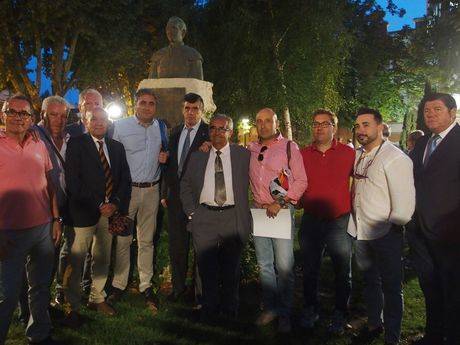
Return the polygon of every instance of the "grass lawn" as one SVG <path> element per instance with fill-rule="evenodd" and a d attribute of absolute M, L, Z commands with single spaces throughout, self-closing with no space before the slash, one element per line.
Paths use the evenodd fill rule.
<path fill-rule="evenodd" d="M 267 345 L 274 344 L 332 345 L 359 344 L 353 336 L 361 326 L 365 324 L 364 309 L 361 293 L 362 286 L 359 271 L 354 270 L 351 316 L 352 329 L 342 336 L 336 337 L 327 332 L 328 317 L 333 304 L 333 274 L 329 259 L 324 260 L 322 271 L 321 294 L 323 309 L 319 323 L 313 332 L 308 333 L 298 328 L 297 323 L 302 305 L 301 269 L 298 263 L 296 267 L 296 284 L 293 323 L 294 330 L 289 336 L 276 334 L 276 323 L 259 329 L 253 323 L 259 312 L 260 295 L 255 262 L 254 253 L 249 245 L 243 260 L 242 281 L 240 299 L 240 317 L 238 322 L 227 322 L 218 326 L 206 326 L 196 322 L 197 314 L 188 305 L 168 304 L 160 290 L 160 311 L 157 316 L 152 316 L 145 308 L 142 296 L 134 292 L 126 294 L 122 301 L 116 305 L 118 316 L 111 318 L 102 317 L 83 307 L 82 314 L 88 319 L 82 327 L 76 331 L 57 326 L 54 333 L 56 339 L 70 345 L 84 344 L 99 345 L 132 345 L 169 345 L 214 344 L 218 345 L 235 344 Z M 423 296 L 414 273 L 408 270 L 404 287 L 405 305 L 402 333 L 402 344 L 410 344 L 410 340 L 422 333 L 425 320 Z M 156 270 L 161 273 L 168 264 L 167 241 L 167 231 L 162 231 L 158 245 Z M 24 329 L 15 315 L 6 344 L 11 345 L 27 344 L 24 334 Z M 164 277 L 156 276 L 157 286 L 162 282 L 163 288 L 167 289 L 168 284 L 164 282 Z M 367 345 L 383 344 L 383 338 L 380 338 Z M 300 254 L 298 245 L 295 250 L 297 264 Z"/>

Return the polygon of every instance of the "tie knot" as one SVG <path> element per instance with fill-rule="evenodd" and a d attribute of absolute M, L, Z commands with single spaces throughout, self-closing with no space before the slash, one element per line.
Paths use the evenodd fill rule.
<path fill-rule="evenodd" d="M 216 152 L 217 157 L 218 156 L 220 156 L 222 152 L 218 150 Z"/>
<path fill-rule="evenodd" d="M 103 147 L 104 142 L 102 141 L 97 141 L 98 145 L 99 145 L 99 149 L 102 149 Z"/>
<path fill-rule="evenodd" d="M 190 128 L 186 128 L 188 133 L 190 133 L 193 129 L 193 127 L 188 127 Z"/>

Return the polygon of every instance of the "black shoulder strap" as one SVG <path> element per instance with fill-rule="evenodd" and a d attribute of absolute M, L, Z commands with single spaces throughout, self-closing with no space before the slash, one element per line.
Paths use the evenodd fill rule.
<path fill-rule="evenodd" d="M 287 144 L 287 148 L 286 148 L 288 164 L 288 168 L 290 171 L 290 167 L 291 153 L 291 140 L 288 140 Z"/>
<path fill-rule="evenodd" d="M 56 155 L 61 162 L 63 167 L 64 165 L 65 167 L 65 163 L 64 159 L 55 145 L 49 137 L 42 127 L 38 126 L 35 127 L 38 128 L 38 129 L 43 135 L 47 141 L 48 141 Z"/>

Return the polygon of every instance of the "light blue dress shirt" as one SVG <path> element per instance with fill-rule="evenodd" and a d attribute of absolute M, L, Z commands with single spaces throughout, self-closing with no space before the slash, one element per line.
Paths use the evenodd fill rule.
<path fill-rule="evenodd" d="M 145 182 L 149 183 L 158 181 L 161 173 L 160 166 L 158 159 L 161 148 L 161 135 L 158 121 L 155 118 L 152 123 L 147 127 L 141 126 L 136 116 L 133 116 L 119 120 L 114 123 L 114 130 L 113 139 L 121 142 L 124 146 L 126 152 L 127 160 L 130 170 L 132 181 L 136 183 L 141 183 Z"/>

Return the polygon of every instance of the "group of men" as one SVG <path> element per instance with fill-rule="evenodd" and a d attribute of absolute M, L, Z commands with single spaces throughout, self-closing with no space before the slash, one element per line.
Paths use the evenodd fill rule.
<path fill-rule="evenodd" d="M 164 122 L 155 117 L 157 99 L 152 89 L 141 89 L 136 92 L 135 115 L 111 124 L 102 106 L 102 97 L 96 90 L 88 89 L 79 96 L 81 119 L 78 123 L 65 127 L 69 106 L 60 96 L 51 96 L 42 103 L 41 123 L 33 127 L 32 105 L 24 96 L 14 95 L 3 105 L 2 114 L 6 130 L 0 138 L 0 345 L 5 341 L 12 315 L 16 308 L 26 269 L 30 312 L 26 332 L 30 343 L 51 344 L 49 311 L 51 278 L 56 273 L 58 303 L 67 302 L 65 324 L 76 328 L 82 323 L 80 313 L 82 281 L 91 281 L 88 307 L 108 316 L 116 315 L 114 305 L 122 298 L 128 283 L 132 236 L 112 236 L 108 229 L 115 216 L 123 214 L 136 221 L 138 252 L 139 289 L 152 313 L 157 312 L 158 302 L 152 288 L 154 241 L 159 203 L 167 208 L 169 223 L 169 250 L 173 290 L 168 300 L 179 300 L 195 289 L 202 322 L 213 322 L 218 317 L 234 319 L 238 316 L 240 263 L 242 253 L 253 227 L 251 209 L 263 209 L 267 217 L 276 218 L 282 210 L 290 213 L 289 236 L 253 236 L 262 290 L 261 312 L 256 321 L 256 325 L 265 325 L 277 320 L 279 332 L 290 332 L 294 284 L 294 208 L 304 209 L 299 235 L 302 255 L 304 304 L 299 326 L 313 330 L 321 314 L 318 294 L 321 262 L 325 251 L 330 255 L 335 276 L 335 305 L 329 321 L 329 331 L 338 335 L 346 331 L 352 285 L 351 263 L 353 247 L 358 268 L 362 270 L 368 323 L 360 335 L 369 341 L 383 333 L 386 344 L 399 344 L 403 311 L 403 269 L 402 265 L 404 225 L 413 254 L 413 261 L 426 301 L 426 334 L 417 344 L 460 344 L 459 323 L 460 302 L 457 291 L 460 281 L 458 245 L 460 241 L 458 229 L 460 168 L 460 127 L 455 121 L 457 107 L 453 98 L 446 94 L 432 94 L 424 103 L 425 124 L 433 134 L 421 137 L 408 156 L 384 138 L 382 116 L 376 109 L 362 108 L 357 113 L 353 129 L 360 147 L 357 151 L 335 140 L 338 123 L 336 115 L 323 108 L 312 114 L 312 144 L 302 149 L 281 135 L 276 113 L 270 108 L 260 109 L 255 120 L 259 140 L 245 148 L 232 143 L 233 120 L 224 114 L 213 115 L 208 125 L 203 120 L 203 99 L 193 92 L 185 95 L 183 105 L 184 122 L 172 130 L 168 139 Z M 186 286 L 191 240 L 195 259 L 194 287 Z M 113 278 L 108 297 L 104 291 L 111 263 L 111 248 L 115 239 Z M 54 245 L 60 248 L 59 263 L 55 264 Z M 251 203 L 248 197 L 249 188 L 252 192 Z"/>

